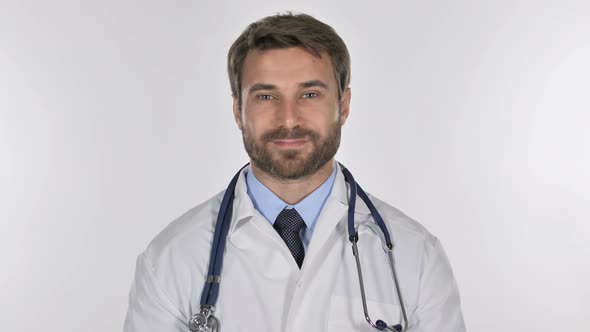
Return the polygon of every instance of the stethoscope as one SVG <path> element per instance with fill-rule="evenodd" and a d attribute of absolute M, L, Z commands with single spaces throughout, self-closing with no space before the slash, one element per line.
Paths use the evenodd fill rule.
<path fill-rule="evenodd" d="M 340 164 L 345 180 L 350 186 L 350 195 L 348 205 L 348 227 L 349 239 L 352 244 L 352 250 L 355 258 L 365 319 L 374 329 L 402 332 L 406 331 L 408 324 L 406 312 L 400 289 L 393 256 L 393 244 L 389 233 L 381 216 L 367 195 L 346 168 Z M 381 319 L 374 321 L 370 318 L 368 311 L 357 242 L 359 237 L 354 225 L 354 219 L 356 199 L 357 194 L 367 205 L 376 223 L 382 232 L 386 243 L 386 252 L 399 305 L 403 324 L 389 325 Z M 208 273 L 201 296 L 200 311 L 192 316 L 188 323 L 189 329 L 194 332 L 217 332 L 221 329 L 219 319 L 214 315 L 215 307 L 219 292 L 224 250 L 228 232 L 231 221 L 235 187 L 241 172 L 249 164 L 245 164 L 232 179 L 223 197 L 217 218 L 210 257 Z"/>

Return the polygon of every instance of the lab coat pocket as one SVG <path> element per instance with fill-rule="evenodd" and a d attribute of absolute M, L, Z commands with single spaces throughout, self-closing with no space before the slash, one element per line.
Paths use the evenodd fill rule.
<path fill-rule="evenodd" d="M 342 332 L 363 332 L 376 331 L 365 319 L 361 298 L 333 295 L 331 298 L 325 329 L 326 332 L 333 332 L 337 331 Z M 401 317 L 399 305 L 390 303 L 367 300 L 368 313 L 372 321 L 383 320 L 389 325 L 394 325 L 401 322 L 400 317 Z"/>

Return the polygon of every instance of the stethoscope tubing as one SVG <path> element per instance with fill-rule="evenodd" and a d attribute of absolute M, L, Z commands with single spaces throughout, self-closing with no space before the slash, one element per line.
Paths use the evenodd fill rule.
<path fill-rule="evenodd" d="M 230 182 L 221 202 L 219 211 L 216 223 L 210 258 L 207 278 L 201 296 L 201 305 L 206 305 L 214 307 L 218 298 L 223 260 L 223 256 L 230 224 L 231 222 L 231 215 L 233 208 L 234 189 L 243 169 L 249 165 L 247 162 L 235 175 Z"/>
<path fill-rule="evenodd" d="M 348 220 L 348 228 L 349 238 L 357 237 L 354 222 L 354 214 L 357 194 L 365 203 L 369 209 L 374 220 L 381 230 L 384 236 L 386 244 L 390 249 L 393 248 L 393 244 L 390 235 L 383 219 L 368 196 L 358 183 L 354 179 L 354 178 L 348 169 L 341 164 L 340 166 L 347 182 L 350 186 L 350 192 Z"/>
<path fill-rule="evenodd" d="M 399 332 L 403 332 L 407 329 L 408 321 L 404 303 L 399 285 L 399 281 L 397 276 L 393 254 L 393 250 L 394 246 L 387 228 L 380 214 L 368 196 L 356 181 L 347 168 L 340 164 L 343 173 L 350 187 L 351 194 L 349 205 L 348 224 L 349 240 L 351 241 L 353 254 L 355 258 L 363 308 L 366 321 L 373 327 L 380 330 L 387 330 Z M 354 209 L 356 202 L 355 196 L 358 194 L 368 207 L 374 220 L 383 233 L 387 248 L 387 255 L 393 280 L 404 323 L 402 327 L 400 324 L 393 326 L 388 326 L 385 322 L 380 319 L 374 322 L 369 316 L 366 300 L 365 289 L 362 274 L 362 269 L 360 261 L 360 257 L 357 243 L 359 239 L 358 234 L 354 226 Z"/>

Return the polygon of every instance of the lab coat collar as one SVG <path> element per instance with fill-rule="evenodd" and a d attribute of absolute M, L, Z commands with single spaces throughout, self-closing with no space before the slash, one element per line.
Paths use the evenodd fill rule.
<path fill-rule="evenodd" d="M 234 231 L 238 229 L 240 225 L 246 221 L 251 219 L 255 214 L 260 214 L 255 208 L 247 192 L 246 172 L 248 167 L 242 170 L 238 180 L 236 186 L 234 193 L 234 197 L 233 215 L 232 222 L 229 229 L 230 236 Z"/>
<path fill-rule="evenodd" d="M 233 212 L 234 217 L 230 226 L 229 235 L 238 230 L 243 223 L 249 220 L 256 215 L 264 218 L 254 207 L 252 202 L 247 192 L 246 173 L 246 169 L 242 170 L 236 185 Z M 336 163 L 337 171 L 336 178 L 331 192 L 323 209 L 326 210 L 330 201 L 334 201 L 348 209 L 348 199 L 350 190 L 350 186 L 346 182 L 339 163 Z M 355 207 L 355 214 L 367 215 L 370 214 L 370 211 L 365 203 L 357 196 Z M 321 211 L 320 216 L 324 214 L 329 211 Z M 340 218 L 332 218 L 337 220 Z"/>
<path fill-rule="evenodd" d="M 341 170 L 341 167 L 339 162 L 336 163 L 337 170 L 337 174 L 333 189 L 331 195 L 347 207 L 350 193 L 350 185 L 346 182 L 343 174 Z M 370 214 L 370 211 L 368 207 L 361 198 L 357 195 L 355 207 L 355 213 L 365 215 Z"/>

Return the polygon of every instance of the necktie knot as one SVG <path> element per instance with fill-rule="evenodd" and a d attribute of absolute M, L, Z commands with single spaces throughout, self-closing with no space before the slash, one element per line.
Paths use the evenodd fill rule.
<path fill-rule="evenodd" d="M 277 231 L 282 232 L 294 232 L 299 233 L 301 229 L 306 226 L 304 221 L 298 212 L 294 209 L 283 209 L 278 216 L 273 226 Z"/>
<path fill-rule="evenodd" d="M 299 267 L 301 267 L 305 254 L 303 244 L 300 237 L 299 232 L 306 226 L 304 221 L 298 212 L 294 209 L 283 209 L 277 217 L 273 226 L 280 236 L 284 241 L 292 254 Z"/>

